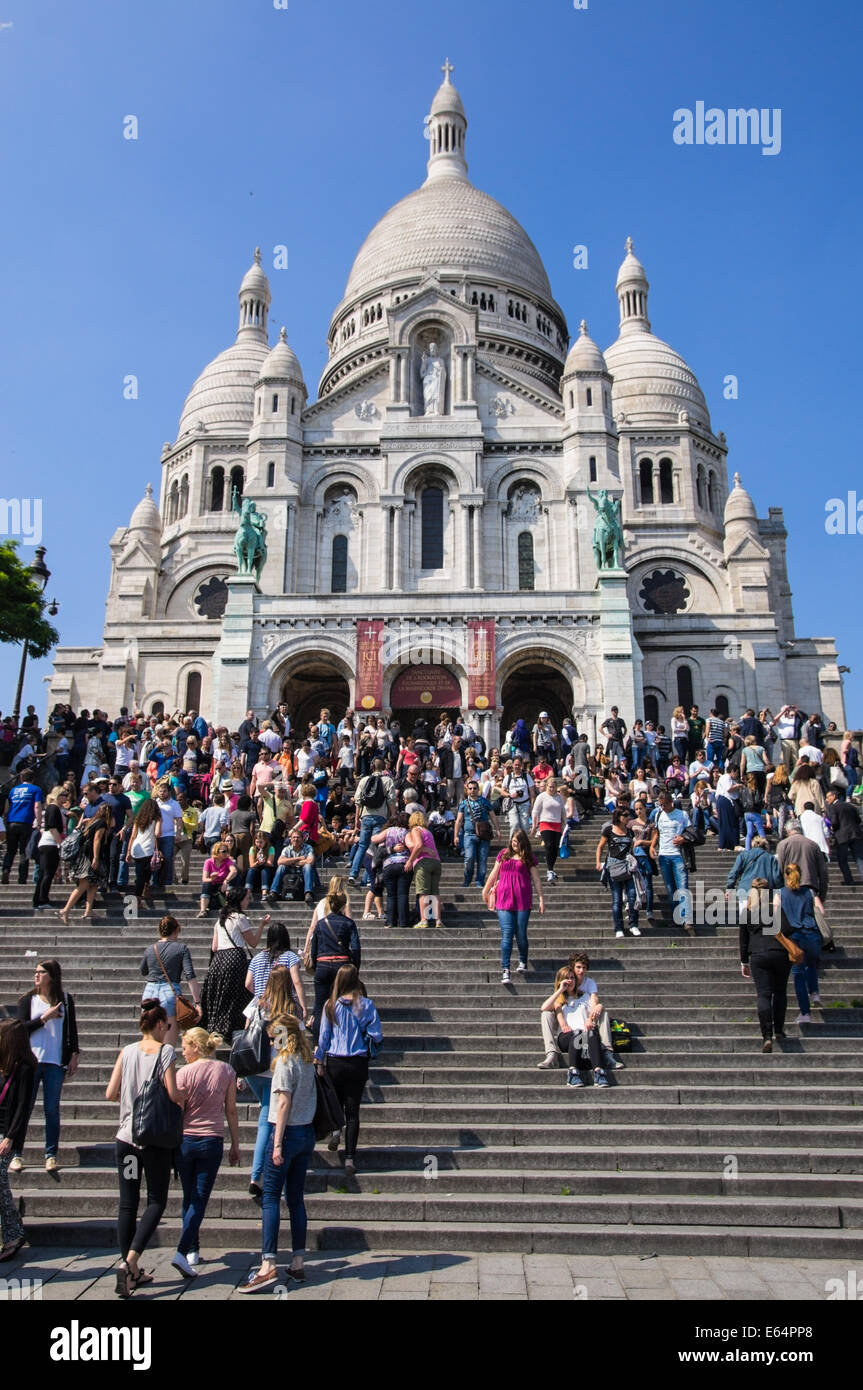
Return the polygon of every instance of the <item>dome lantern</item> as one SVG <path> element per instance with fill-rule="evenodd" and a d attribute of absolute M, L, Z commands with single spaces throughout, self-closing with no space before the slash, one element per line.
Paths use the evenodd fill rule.
<path fill-rule="evenodd" d="M 243 278 L 238 294 L 240 309 L 238 329 L 238 337 L 255 337 L 267 342 L 267 320 L 271 297 L 268 279 L 262 268 L 261 247 L 255 249 L 253 264 Z"/>
<path fill-rule="evenodd" d="M 632 237 L 626 237 L 626 256 L 619 269 L 616 285 L 620 308 L 620 335 L 635 332 L 650 332 L 650 323 L 648 317 L 648 299 L 649 283 L 643 266 L 634 253 Z"/>
<path fill-rule="evenodd" d="M 450 73 L 454 70 L 447 57 L 443 66 L 444 80 L 434 98 L 425 124 L 430 145 L 430 156 L 427 166 L 427 180 L 445 177 L 467 178 L 468 168 L 465 158 L 465 140 L 467 121 L 460 95 L 450 80 Z"/>

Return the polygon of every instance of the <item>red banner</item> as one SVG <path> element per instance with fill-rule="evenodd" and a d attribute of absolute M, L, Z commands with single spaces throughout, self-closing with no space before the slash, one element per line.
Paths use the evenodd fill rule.
<path fill-rule="evenodd" d="M 496 669 L 495 664 L 495 619 L 477 620 L 468 619 L 467 624 L 468 707 L 483 710 L 495 706 Z"/>
<path fill-rule="evenodd" d="M 355 707 L 357 711 L 378 710 L 382 708 L 383 692 L 382 652 L 384 620 L 359 620 L 357 628 L 356 690 Z"/>
<path fill-rule="evenodd" d="M 407 666 L 395 679 L 392 686 L 389 703 L 392 708 L 416 708 L 429 707 L 436 710 L 461 708 L 461 690 L 457 678 L 445 667 L 433 665 Z"/>

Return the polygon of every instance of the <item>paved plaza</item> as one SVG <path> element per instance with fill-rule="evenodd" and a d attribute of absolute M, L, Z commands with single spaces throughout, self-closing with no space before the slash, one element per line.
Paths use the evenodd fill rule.
<path fill-rule="evenodd" d="M 473 1254 L 466 1252 L 416 1254 L 380 1251 L 313 1253 L 307 1262 L 307 1284 L 276 1287 L 242 1299 L 236 1288 L 258 1264 L 248 1253 L 220 1252 L 204 1259 L 198 1279 L 186 1283 L 170 1265 L 171 1249 L 149 1250 L 142 1263 L 155 1277 L 153 1285 L 135 1295 L 135 1302 L 187 1301 L 346 1300 L 611 1300 L 824 1301 L 837 1290 L 836 1279 L 847 1285 L 851 1272 L 835 1259 L 766 1259 L 715 1256 L 687 1257 L 590 1256 Z M 42 1280 L 36 1296 L 48 1301 L 115 1301 L 115 1250 L 100 1250 L 79 1254 L 47 1247 L 32 1247 L 3 1268 L 6 1280 Z M 850 1283 L 863 1288 L 862 1269 Z"/>

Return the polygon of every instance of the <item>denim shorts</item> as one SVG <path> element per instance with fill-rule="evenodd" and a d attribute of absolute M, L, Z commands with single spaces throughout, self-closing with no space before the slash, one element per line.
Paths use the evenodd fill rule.
<path fill-rule="evenodd" d="M 142 997 L 142 1002 L 151 999 L 156 999 L 164 1009 L 169 1018 L 174 1018 L 176 1014 L 176 999 L 179 992 L 179 985 L 175 986 L 165 982 L 159 984 L 149 983 L 145 987 Z"/>

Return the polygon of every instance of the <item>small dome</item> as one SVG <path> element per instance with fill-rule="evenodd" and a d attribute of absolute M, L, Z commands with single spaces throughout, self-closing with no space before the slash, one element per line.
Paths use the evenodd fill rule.
<path fill-rule="evenodd" d="M 648 331 L 632 331 L 618 338 L 605 352 L 605 361 L 613 379 L 613 404 L 615 417 L 622 411 L 630 420 L 642 417 L 667 417 L 672 417 L 677 424 L 681 410 L 687 411 L 695 422 L 710 430 L 710 416 L 705 399 L 695 375 L 684 359 L 667 344 Z"/>
<path fill-rule="evenodd" d="M 279 340 L 266 357 L 260 369 L 259 380 L 268 379 L 285 379 L 303 383 L 302 371 L 298 358 L 288 344 L 286 329 L 282 326 Z"/>
<path fill-rule="evenodd" d="M 153 488 L 149 482 L 146 488 L 145 495 L 133 510 L 128 527 L 129 531 L 140 531 L 161 533 L 161 518 L 157 507 L 153 499 Z"/>
<path fill-rule="evenodd" d="M 582 320 L 580 326 L 580 333 L 570 350 L 565 364 L 564 375 L 577 371 L 586 371 L 607 374 L 608 369 L 604 356 L 593 339 L 589 336 L 586 321 Z"/>
<path fill-rule="evenodd" d="M 645 269 L 641 262 L 634 254 L 632 237 L 628 237 L 626 243 L 626 255 L 619 269 L 616 284 L 618 290 L 622 284 L 637 281 L 643 282 L 649 288 Z"/>
<path fill-rule="evenodd" d="M 739 473 L 734 473 L 733 486 L 726 503 L 724 514 L 724 521 L 726 526 L 735 522 L 743 522 L 757 524 L 757 515 L 754 503 L 749 493 L 743 488 Z"/>
<path fill-rule="evenodd" d="M 445 113 L 455 113 L 466 119 L 464 108 L 459 93 L 450 80 L 449 73 L 452 69 L 447 58 L 444 69 L 446 75 L 433 100 L 429 114 L 430 118 Z"/>
<path fill-rule="evenodd" d="M 241 334 L 237 342 L 217 356 L 202 372 L 193 385 L 184 405 L 178 428 L 178 438 L 202 424 L 206 427 L 236 427 L 248 431 L 253 423 L 254 387 L 261 374 L 261 367 L 268 354 L 266 341 Z"/>
<path fill-rule="evenodd" d="M 241 283 L 239 292 L 241 296 L 245 293 L 258 293 L 269 297 L 270 291 L 268 279 L 262 268 L 261 248 L 257 247 L 255 251 L 253 264 L 245 274 Z"/>

